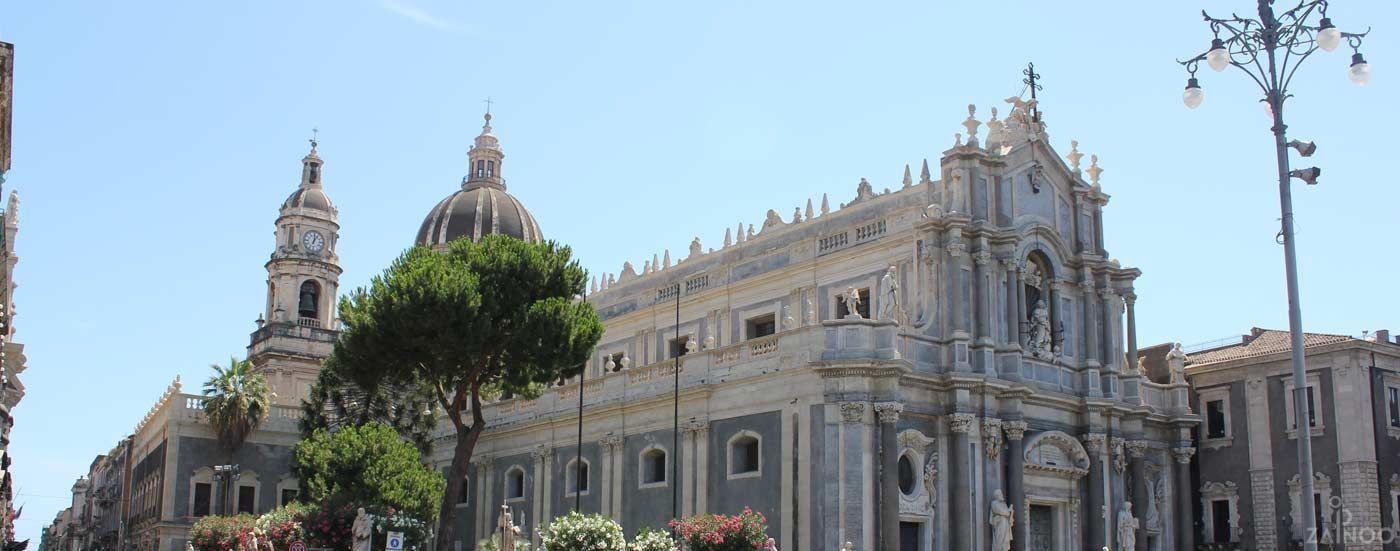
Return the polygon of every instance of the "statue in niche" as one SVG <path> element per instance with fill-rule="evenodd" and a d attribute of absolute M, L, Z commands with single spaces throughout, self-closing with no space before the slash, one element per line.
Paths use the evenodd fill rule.
<path fill-rule="evenodd" d="M 841 297 L 846 306 L 848 318 L 861 319 L 859 308 L 861 301 L 859 291 L 852 285 Z"/>
<path fill-rule="evenodd" d="M 994 490 L 993 499 L 990 506 L 990 518 L 989 522 L 992 532 L 991 551 L 1009 551 L 1011 546 L 1012 530 L 1014 523 L 1013 511 L 1004 499 L 1002 490 Z"/>
<path fill-rule="evenodd" d="M 1125 501 L 1118 517 L 1117 525 L 1118 549 L 1122 551 L 1135 551 L 1135 534 L 1139 524 L 1138 520 L 1134 517 L 1131 508 L 1131 502 Z"/>
<path fill-rule="evenodd" d="M 879 320 L 896 321 L 899 309 L 898 302 L 898 295 L 899 287 L 895 273 L 895 266 L 890 266 L 881 280 L 882 296 L 878 318 Z"/>
<path fill-rule="evenodd" d="M 1043 359 L 1051 357 L 1051 351 L 1052 340 L 1050 332 L 1050 323 L 1049 312 L 1044 300 L 1037 299 L 1032 310 L 1030 322 L 1028 343 L 1032 356 Z"/>

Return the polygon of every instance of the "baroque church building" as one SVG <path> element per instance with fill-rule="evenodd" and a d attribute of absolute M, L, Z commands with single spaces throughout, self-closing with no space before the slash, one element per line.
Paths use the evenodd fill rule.
<path fill-rule="evenodd" d="M 980 121 L 970 105 L 964 131 L 936 162 L 906 173 L 898 189 L 878 191 L 862 178 L 851 198 L 834 206 L 826 197 L 785 217 L 770 209 L 762 225 L 727 229 L 722 245 L 708 249 L 696 237 L 684 259 L 665 254 L 599 277 L 587 297 L 602 317 L 606 331 L 584 375 L 552 386 L 536 399 L 506 398 L 484 405 L 488 426 L 472 459 L 458 511 L 455 549 L 471 549 L 497 525 L 502 503 L 532 539 L 541 524 L 575 507 L 613 517 L 631 534 L 643 526 L 664 527 L 676 506 L 679 514 L 762 512 L 780 548 L 796 551 L 867 550 L 1003 550 L 1064 551 L 1101 548 L 1151 550 L 1193 549 L 1192 430 L 1197 423 L 1183 378 L 1156 384 L 1127 365 L 1138 356 L 1134 323 L 1134 282 L 1140 272 L 1111 259 L 1103 244 L 1102 210 L 1110 198 L 1100 188 L 1097 159 L 1084 166 L 1076 144 L 1064 158 L 1051 147 L 1035 101 L 1012 100 L 1008 116 Z M 267 303 L 249 344 L 249 359 L 266 374 L 277 399 L 261 429 L 231 455 L 220 447 L 201 415 L 201 399 L 174 383 L 130 437 L 125 541 L 141 551 L 181 551 L 194 518 L 228 508 L 260 514 L 296 496 L 297 481 L 289 474 L 301 403 L 337 338 L 338 214 L 322 187 L 322 163 L 314 148 L 303 161 L 301 183 L 280 209 L 268 272 Z M 487 118 L 460 187 L 427 211 L 415 244 L 434 246 L 495 233 L 535 242 L 547 239 L 535 217 L 505 188 L 502 147 Z M 215 490 L 212 466 L 237 462 L 242 474 L 225 496 Z M 451 446 L 437 445 L 430 461 L 446 470 Z M 440 423 L 439 445 L 453 438 L 449 424 Z M 584 411 L 581 451 L 577 446 L 580 400 Z M 673 406 L 679 408 L 679 436 L 673 430 Z"/>

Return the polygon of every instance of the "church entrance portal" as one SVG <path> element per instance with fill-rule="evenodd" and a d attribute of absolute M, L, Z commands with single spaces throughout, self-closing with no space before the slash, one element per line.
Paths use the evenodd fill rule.
<path fill-rule="evenodd" d="M 1029 538 L 1027 551 L 1054 551 L 1054 516 L 1052 507 L 1045 505 L 1030 505 L 1029 510 Z"/>

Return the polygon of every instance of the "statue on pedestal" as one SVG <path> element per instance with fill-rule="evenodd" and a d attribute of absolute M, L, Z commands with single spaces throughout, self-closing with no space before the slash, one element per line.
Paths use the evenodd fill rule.
<path fill-rule="evenodd" d="M 1043 300 L 1037 300 L 1034 305 L 1031 316 L 1028 342 L 1030 350 L 1033 356 L 1044 359 L 1051 357 L 1051 348 L 1052 340 L 1050 332 L 1050 321 L 1048 308 Z"/>
<path fill-rule="evenodd" d="M 859 308 L 861 301 L 859 291 L 852 285 L 841 297 L 846 306 L 848 318 L 854 316 L 855 319 L 861 319 Z"/>
<path fill-rule="evenodd" d="M 1119 551 L 1135 551 L 1136 540 L 1135 539 L 1135 534 L 1139 524 L 1138 520 L 1133 516 L 1131 509 L 1131 502 L 1124 502 L 1123 506 L 1119 514 L 1117 524 L 1117 531 Z"/>
<path fill-rule="evenodd" d="M 995 490 L 990 507 L 990 523 L 992 532 L 991 551 L 1010 551 L 1012 535 L 1011 531 L 1014 524 L 1013 511 L 1004 498 L 1001 490 Z"/>
<path fill-rule="evenodd" d="M 881 280 L 882 297 L 878 319 L 885 321 L 896 321 L 898 312 L 898 295 L 899 287 L 895 273 L 895 266 L 890 266 Z"/>
<path fill-rule="evenodd" d="M 363 508 L 359 508 L 352 525 L 353 551 L 371 551 L 372 525 L 371 516 L 367 514 Z"/>

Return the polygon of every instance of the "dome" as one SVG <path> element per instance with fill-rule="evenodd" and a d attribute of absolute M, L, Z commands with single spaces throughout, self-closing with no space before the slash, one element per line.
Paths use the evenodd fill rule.
<path fill-rule="evenodd" d="M 467 186 L 444 199 L 433 208 L 423 222 L 417 235 L 416 244 L 432 246 L 444 244 L 465 236 L 477 241 L 484 235 L 495 234 L 507 235 L 530 243 L 542 243 L 544 239 L 537 223 L 534 218 L 517 199 L 500 187 L 470 183 Z"/>
<path fill-rule="evenodd" d="M 504 155 L 498 140 L 492 133 L 491 116 L 488 111 L 481 134 L 477 136 L 469 152 L 469 174 L 463 179 L 462 188 L 437 204 L 429 213 L 421 225 L 415 242 L 419 245 L 438 246 L 462 237 L 478 240 L 485 235 L 495 234 L 504 235 L 532 243 L 542 243 L 544 239 L 535 219 L 516 198 L 507 192 L 505 182 L 501 175 L 501 168 Z"/>
<path fill-rule="evenodd" d="M 307 188 L 300 188 L 288 197 L 282 206 L 283 209 L 292 208 L 302 208 L 319 210 L 330 213 L 334 211 L 334 207 L 322 189 L 306 187 Z"/>

